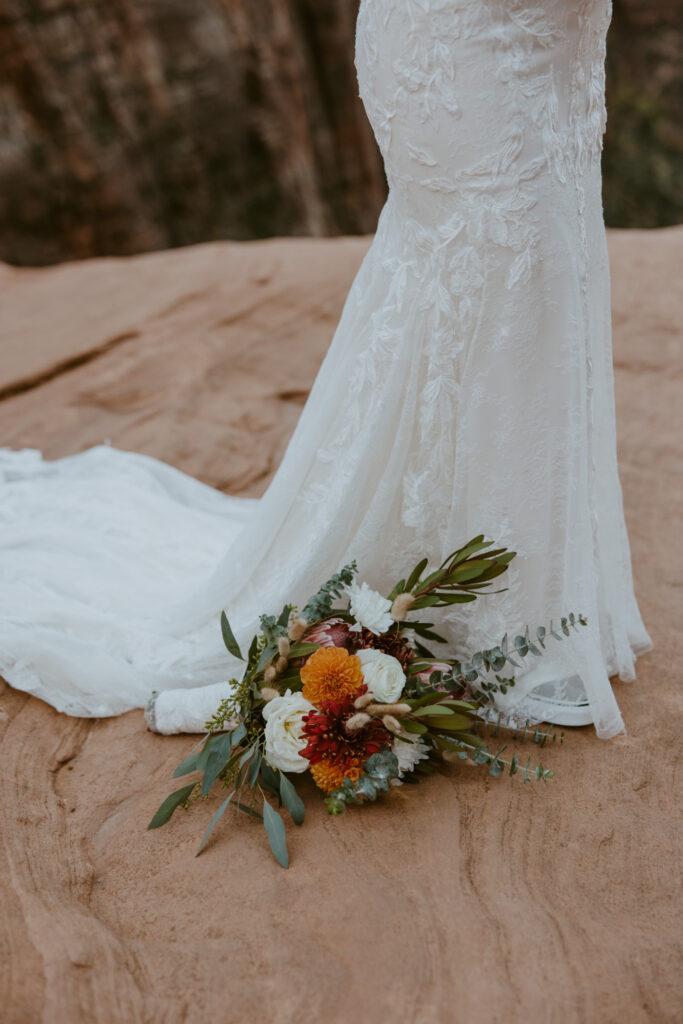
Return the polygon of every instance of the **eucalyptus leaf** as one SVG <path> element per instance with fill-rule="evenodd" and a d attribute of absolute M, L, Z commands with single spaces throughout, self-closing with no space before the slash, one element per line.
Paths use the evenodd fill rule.
<path fill-rule="evenodd" d="M 204 772 L 201 790 L 203 796 L 207 796 L 210 790 L 221 772 L 226 765 L 230 758 L 231 750 L 231 737 L 229 733 L 219 735 L 218 741 L 212 749 L 208 758 Z"/>
<path fill-rule="evenodd" d="M 240 759 L 239 764 L 239 769 L 243 768 L 246 763 L 253 757 L 256 752 L 256 748 L 252 746 L 246 749 L 243 753 Z"/>
<path fill-rule="evenodd" d="M 280 814 L 272 808 L 268 801 L 264 797 L 263 812 L 263 820 L 272 852 L 278 862 L 286 869 L 289 865 L 289 859 L 286 841 L 285 826 Z"/>
<path fill-rule="evenodd" d="M 211 733 L 206 739 L 197 759 L 196 766 L 197 770 L 202 771 L 205 769 L 212 751 L 221 738 L 225 734 L 219 733 Z"/>
<path fill-rule="evenodd" d="M 394 753 L 389 749 L 385 749 L 370 756 L 363 766 L 365 772 L 376 779 L 389 779 L 398 777 L 398 759 Z"/>
<path fill-rule="evenodd" d="M 369 774 L 362 774 L 356 782 L 355 787 L 357 794 L 366 801 L 373 801 L 377 798 L 379 791 L 376 781 Z"/>
<path fill-rule="evenodd" d="M 197 763 L 199 759 L 201 751 L 195 751 L 182 761 L 176 768 L 173 774 L 174 779 L 175 778 L 183 776 L 197 770 Z"/>
<path fill-rule="evenodd" d="M 258 656 L 259 646 L 259 639 L 257 634 L 252 639 L 248 655 L 248 670 L 252 668 L 255 664 Z"/>
<path fill-rule="evenodd" d="M 264 670 L 269 663 L 273 661 L 278 652 L 277 647 L 273 644 L 266 646 L 262 651 L 259 657 L 257 665 L 257 671 L 260 672 Z"/>
<path fill-rule="evenodd" d="M 237 762 L 243 758 L 243 748 L 238 748 L 238 749 L 233 751 L 233 752 L 221 771 L 226 770 L 232 769 Z"/>
<path fill-rule="evenodd" d="M 230 734 L 233 748 L 236 749 L 238 746 L 246 736 L 246 728 L 245 724 L 241 722 Z"/>
<path fill-rule="evenodd" d="M 263 815 L 250 806 L 246 804 L 239 801 L 235 801 L 235 806 L 240 810 L 261 821 L 263 820 Z"/>
<path fill-rule="evenodd" d="M 215 826 L 222 816 L 227 808 L 234 794 L 234 790 L 223 802 L 213 816 L 206 831 L 195 856 L 199 856 L 211 834 Z"/>
<path fill-rule="evenodd" d="M 292 611 L 293 607 L 291 604 L 286 604 L 283 608 L 281 613 L 278 619 L 278 625 L 284 628 L 288 626 L 290 615 Z"/>
<path fill-rule="evenodd" d="M 262 781 L 268 790 L 280 801 L 279 778 L 279 773 L 274 770 L 265 760 L 261 760 L 260 773 Z"/>
<path fill-rule="evenodd" d="M 294 786 L 287 776 L 282 772 L 280 772 L 280 793 L 282 801 L 287 808 L 295 824 L 300 826 L 303 822 L 305 817 L 305 806 L 303 801 L 298 794 Z"/>
<path fill-rule="evenodd" d="M 521 636 L 516 636 L 514 642 L 515 647 L 520 657 L 524 658 L 528 654 L 529 648 L 528 643 L 525 638 Z"/>
<path fill-rule="evenodd" d="M 327 808 L 328 814 L 335 816 L 343 814 L 346 809 L 346 802 L 335 792 L 326 797 L 324 801 Z"/>
<path fill-rule="evenodd" d="M 240 660 L 244 660 L 242 653 L 232 631 L 229 621 L 224 610 L 221 614 L 221 627 L 224 644 L 228 650 L 232 655 Z"/>
<path fill-rule="evenodd" d="M 257 751 L 250 764 L 247 778 L 248 784 L 252 789 L 259 775 L 261 765 L 262 755 Z"/>
<path fill-rule="evenodd" d="M 434 741 L 440 746 L 444 744 L 448 745 L 450 749 L 462 748 L 463 746 L 468 747 L 486 747 L 486 741 L 481 737 L 469 732 L 459 732 L 454 737 L 434 737 Z"/>
<path fill-rule="evenodd" d="M 356 563 L 352 562 L 344 567 L 330 578 L 307 603 L 302 610 L 301 616 L 305 621 L 314 622 L 326 617 L 332 612 L 333 603 L 341 597 L 346 587 L 351 584 L 357 569 Z"/>
<path fill-rule="evenodd" d="M 195 787 L 196 783 L 191 783 L 174 792 L 167 797 L 160 806 L 147 827 L 150 830 L 161 827 L 169 821 L 176 808 L 186 802 Z"/>

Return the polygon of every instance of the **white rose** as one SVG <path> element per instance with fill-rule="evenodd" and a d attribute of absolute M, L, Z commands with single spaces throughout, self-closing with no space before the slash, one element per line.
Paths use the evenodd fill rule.
<path fill-rule="evenodd" d="M 291 690 L 287 690 L 284 696 L 275 697 L 265 705 L 262 712 L 265 720 L 266 760 L 274 768 L 287 772 L 303 772 L 310 768 L 309 760 L 300 756 L 300 752 L 307 744 L 307 739 L 303 734 L 303 716 L 313 709 L 313 705 L 304 698 L 300 693 L 292 694 Z"/>
<path fill-rule="evenodd" d="M 378 650 L 372 649 L 364 649 L 357 652 L 357 656 L 360 660 L 365 684 L 378 702 L 386 703 L 394 703 L 399 700 L 406 682 L 406 677 L 400 663 L 397 659 Z"/>
<path fill-rule="evenodd" d="M 378 635 L 388 631 L 394 623 L 391 614 L 391 602 L 379 593 L 373 590 L 364 582 L 360 585 L 354 582 L 345 588 L 350 600 L 350 609 L 351 613 L 357 621 L 355 625 L 351 626 L 351 631 L 360 631 L 363 627 Z"/>

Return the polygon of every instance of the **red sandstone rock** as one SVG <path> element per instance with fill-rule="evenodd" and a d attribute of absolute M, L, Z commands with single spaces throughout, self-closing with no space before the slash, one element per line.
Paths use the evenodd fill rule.
<path fill-rule="evenodd" d="M 681 298 L 675 287 L 683 257 L 683 229 L 611 234 L 621 472 L 638 595 L 656 650 L 639 662 L 637 684 L 615 684 L 630 735 L 610 742 L 597 741 L 591 728 L 568 732 L 564 745 L 543 752 L 557 778 L 542 789 L 457 766 L 415 788 L 406 786 L 373 808 L 330 819 L 309 785 L 307 821 L 301 830 L 287 826 L 292 865 L 286 873 L 275 864 L 258 823 L 226 814 L 202 858 L 193 857 L 217 797 L 176 816 L 165 830 L 145 832 L 147 822 L 171 787 L 172 770 L 195 742 L 191 737 L 164 738 L 146 732 L 140 711 L 101 722 L 73 720 L 6 686 L 0 697 L 0 839 L 0 1005 L 3 1024 L 109 1024 L 254 1021 L 341 1024 L 450 1024 L 457 1021 L 648 1024 L 677 1020 L 680 1009 L 680 913 L 676 904 L 680 817 L 675 770 L 680 741 L 681 587 Z M 225 490 L 258 494 L 276 465 L 330 339 L 348 287 L 368 242 L 344 239 L 205 246 L 124 260 L 104 260 L 34 271 L 0 270 L 3 298 L 0 328 L 0 439 L 4 444 L 41 446 L 55 457 L 103 440 L 158 456 Z"/>

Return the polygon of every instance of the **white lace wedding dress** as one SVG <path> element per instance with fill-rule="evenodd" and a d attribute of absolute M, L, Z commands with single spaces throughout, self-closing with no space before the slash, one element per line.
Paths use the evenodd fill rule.
<path fill-rule="evenodd" d="M 479 531 L 519 552 L 508 574 L 508 591 L 456 609 L 448 624 L 456 649 L 491 646 L 505 633 L 581 611 L 590 623 L 569 641 L 549 644 L 548 655 L 522 676 L 501 704 L 505 711 L 568 722 L 594 721 L 599 735 L 609 738 L 624 727 L 608 677 L 634 678 L 634 657 L 650 646 L 635 602 L 616 460 L 608 266 L 601 203 L 600 153 L 604 121 L 604 55 L 610 0 L 362 0 L 357 33 L 357 65 L 361 94 L 384 157 L 390 192 L 371 247 L 350 292 L 337 332 L 280 468 L 264 497 L 256 502 L 227 497 L 150 458 L 102 447 L 50 464 L 33 451 L 3 452 L 0 458 L 0 671 L 10 683 L 73 715 L 106 716 L 144 705 L 156 689 L 156 727 L 165 732 L 199 729 L 233 670 L 220 638 L 219 612 L 226 608 L 240 638 L 250 637 L 260 612 L 278 612 L 286 599 L 301 603 L 335 569 L 355 557 L 370 584 L 383 590 L 426 553 L 436 562 Z"/>

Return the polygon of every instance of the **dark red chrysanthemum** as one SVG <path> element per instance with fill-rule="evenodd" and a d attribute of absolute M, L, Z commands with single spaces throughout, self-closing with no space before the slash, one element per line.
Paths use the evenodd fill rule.
<path fill-rule="evenodd" d="M 354 705 L 355 698 L 368 689 L 364 686 L 356 693 L 337 700 L 324 701 L 319 708 L 303 717 L 303 733 L 308 739 L 307 746 L 299 753 L 310 761 L 313 778 L 320 787 L 328 792 L 340 785 L 345 777 L 355 780 L 362 774 L 363 765 L 370 756 L 391 745 L 393 736 L 378 719 L 373 719 L 361 729 L 350 733 L 346 731 L 346 722 L 358 712 Z"/>

